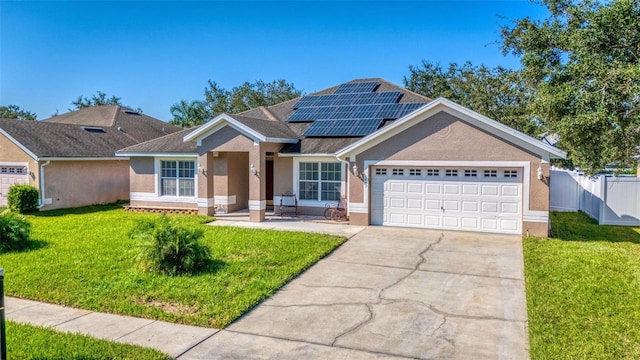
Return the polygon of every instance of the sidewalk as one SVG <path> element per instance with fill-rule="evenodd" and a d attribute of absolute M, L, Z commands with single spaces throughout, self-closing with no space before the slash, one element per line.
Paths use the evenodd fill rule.
<path fill-rule="evenodd" d="M 173 357 L 178 357 L 209 338 L 219 331 L 218 329 L 197 327 L 171 323 L 161 321 L 95 312 L 11 297 L 5 297 L 6 320 L 40 326 L 50 327 L 56 330 L 65 332 L 80 333 L 107 340 L 138 345 L 157 349 L 166 353 Z"/>

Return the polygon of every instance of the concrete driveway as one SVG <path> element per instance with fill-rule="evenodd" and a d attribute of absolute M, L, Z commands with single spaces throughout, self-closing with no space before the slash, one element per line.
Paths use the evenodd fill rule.
<path fill-rule="evenodd" d="M 431 359 L 527 359 L 526 311 L 523 274 L 522 241 L 519 237 L 486 234 L 378 227 L 371 226 L 361 231 L 339 249 L 304 273 L 245 316 L 180 357 L 184 359 L 296 359 L 307 358 L 338 359 L 414 358 Z"/>

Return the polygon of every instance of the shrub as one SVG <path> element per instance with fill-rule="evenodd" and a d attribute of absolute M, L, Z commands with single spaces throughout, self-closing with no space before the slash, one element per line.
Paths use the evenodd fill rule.
<path fill-rule="evenodd" d="M 21 215 L 12 212 L 8 209 L 0 210 L 0 252 L 19 250 L 25 248 L 30 238 L 31 231 L 29 222 Z"/>
<path fill-rule="evenodd" d="M 23 184 L 14 184 L 9 189 L 7 196 L 9 208 L 16 212 L 23 213 L 36 211 L 38 207 L 38 200 L 39 194 L 37 189 L 31 185 Z"/>
<path fill-rule="evenodd" d="M 209 261 L 211 252 L 209 248 L 200 242 L 204 232 L 200 229 L 183 227 L 171 220 L 165 215 L 155 222 L 148 220 L 139 221 L 129 233 L 129 237 L 141 241 L 136 259 L 141 268 L 146 271 L 150 271 L 171 276 L 183 274 L 191 274 L 203 269 Z"/>

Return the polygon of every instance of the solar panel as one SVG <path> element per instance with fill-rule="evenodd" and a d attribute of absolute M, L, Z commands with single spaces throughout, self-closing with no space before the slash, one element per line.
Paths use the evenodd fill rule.
<path fill-rule="evenodd" d="M 378 82 L 361 82 L 359 83 L 348 83 L 340 85 L 334 92 L 334 94 L 353 93 L 373 92 L 380 83 Z"/>
<path fill-rule="evenodd" d="M 326 137 L 333 136 L 356 137 L 365 136 L 374 132 L 379 127 L 382 122 L 382 119 L 344 119 L 322 120 L 315 121 L 306 131 L 303 135 L 307 137 Z"/>

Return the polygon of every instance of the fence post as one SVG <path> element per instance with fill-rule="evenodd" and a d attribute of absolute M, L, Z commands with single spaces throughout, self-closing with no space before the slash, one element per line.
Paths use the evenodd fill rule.
<path fill-rule="evenodd" d="M 6 339 L 5 316 L 4 293 L 4 269 L 0 268 L 0 360 L 7 360 L 6 353 Z"/>

